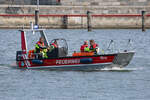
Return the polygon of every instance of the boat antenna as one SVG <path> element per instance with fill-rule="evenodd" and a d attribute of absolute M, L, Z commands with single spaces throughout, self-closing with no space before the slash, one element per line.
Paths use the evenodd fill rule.
<path fill-rule="evenodd" d="M 37 0 L 37 9 L 35 11 L 35 23 L 34 28 L 37 29 L 39 28 L 39 0 Z"/>
<path fill-rule="evenodd" d="M 30 22 L 30 27 L 34 36 L 35 33 L 33 23 L 34 22 Z"/>
<path fill-rule="evenodd" d="M 37 10 L 39 10 L 39 0 L 37 0 Z"/>
<path fill-rule="evenodd" d="M 128 39 L 128 41 L 127 46 L 126 46 L 128 50 L 131 49 L 132 44 L 130 43 L 132 42 L 131 39 Z"/>

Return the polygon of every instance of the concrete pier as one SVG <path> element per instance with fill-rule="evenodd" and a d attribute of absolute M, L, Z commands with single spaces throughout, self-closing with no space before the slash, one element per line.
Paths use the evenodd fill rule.
<path fill-rule="evenodd" d="M 143 10 L 147 12 L 146 15 L 145 27 L 148 28 L 150 27 L 150 6 L 101 6 L 93 6 L 95 7 L 87 6 L 39 6 L 40 8 L 40 16 L 39 25 L 45 28 L 87 28 L 87 19 L 86 12 L 91 10 L 92 14 L 92 28 L 98 29 L 101 28 L 141 28 L 142 25 L 141 12 Z M 34 22 L 34 15 L 36 8 L 36 6 L 28 6 L 30 5 L 22 6 L 16 5 L 9 7 L 1 4 L 0 9 L 0 28 L 19 28 L 23 26 L 27 29 L 30 25 L 30 21 Z M 67 16 L 67 20 L 65 17 L 63 16 Z"/>

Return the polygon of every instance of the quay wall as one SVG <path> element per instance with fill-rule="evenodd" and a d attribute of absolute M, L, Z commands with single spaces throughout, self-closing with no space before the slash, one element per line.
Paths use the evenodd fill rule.
<path fill-rule="evenodd" d="M 87 11 L 91 11 L 92 13 L 92 28 L 137 28 L 141 28 L 142 23 L 141 12 L 142 10 L 146 11 L 145 24 L 145 25 L 148 29 L 150 26 L 150 6 L 102 6 L 103 7 L 96 6 L 93 7 L 89 6 L 84 6 L 86 7 L 80 6 L 40 6 L 40 17 L 39 22 L 40 26 L 41 26 L 45 28 L 87 28 L 87 20 L 86 13 Z M 0 28 L 20 28 L 22 27 L 29 28 L 30 25 L 29 24 L 31 21 L 34 22 L 34 11 L 36 8 L 36 6 L 32 6 L 28 5 L 24 6 L 19 6 L 17 5 L 9 7 L 4 5 L 0 7 Z M 66 27 L 66 24 L 64 24 L 64 20 L 66 21 L 67 25 Z M 68 19 L 66 20 L 64 18 Z"/>

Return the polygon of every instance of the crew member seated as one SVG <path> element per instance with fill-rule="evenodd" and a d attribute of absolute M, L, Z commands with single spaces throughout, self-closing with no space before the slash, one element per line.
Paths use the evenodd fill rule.
<path fill-rule="evenodd" d="M 88 50 L 87 51 L 88 47 L 88 41 L 84 41 L 84 43 L 85 44 L 81 45 L 80 50 L 82 52 L 87 52 Z"/>
<path fill-rule="evenodd" d="M 42 37 L 40 37 L 39 41 L 36 43 L 35 48 L 35 53 L 37 53 L 39 59 L 40 58 L 47 58 L 47 49 L 45 45 L 44 44 L 44 38 Z"/>
<path fill-rule="evenodd" d="M 47 54 L 48 58 L 53 57 L 58 57 L 58 47 L 57 40 L 55 40 L 50 46 L 48 49 L 48 50 Z"/>
<path fill-rule="evenodd" d="M 94 40 L 90 40 L 90 47 L 89 48 L 90 52 L 93 52 L 97 54 L 98 50 L 98 46 L 95 42 Z"/>
<path fill-rule="evenodd" d="M 52 48 L 58 48 L 57 40 L 56 40 L 50 45 L 54 47 Z"/>

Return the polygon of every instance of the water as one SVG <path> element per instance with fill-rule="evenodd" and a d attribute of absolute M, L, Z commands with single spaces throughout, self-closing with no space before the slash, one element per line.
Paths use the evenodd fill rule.
<path fill-rule="evenodd" d="M 148 30 L 144 33 L 141 32 L 141 30 L 123 30 L 94 30 L 91 32 L 87 32 L 87 30 L 46 30 L 49 40 L 52 40 L 54 38 L 64 38 L 67 40 L 69 47 L 69 52 L 77 51 L 84 40 L 95 39 L 101 48 L 106 48 L 108 45 L 110 40 L 112 39 L 116 41 L 116 47 L 122 47 L 124 42 L 130 38 L 131 39 L 136 52 L 135 56 L 131 62 L 126 68 L 122 69 L 115 68 L 111 69 L 103 68 L 105 69 L 94 71 L 64 71 L 36 70 L 32 70 L 18 69 L 13 67 L 15 63 L 15 54 L 17 50 L 20 50 L 20 33 L 16 30 L 0 30 L 0 58 L 1 56 L 0 63 L 0 100 L 149 100 L 150 96 L 150 49 L 149 45 L 150 41 L 150 30 Z M 31 39 L 28 39 L 28 45 L 32 45 L 37 41 L 33 39 L 38 39 L 35 34 L 35 38 L 31 37 Z M 29 48 L 33 49 L 34 47 Z"/>

